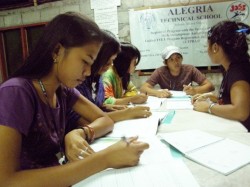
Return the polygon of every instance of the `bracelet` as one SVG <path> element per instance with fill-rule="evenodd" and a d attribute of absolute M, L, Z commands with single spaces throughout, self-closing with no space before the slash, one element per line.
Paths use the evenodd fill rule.
<path fill-rule="evenodd" d="M 94 130 L 91 126 L 87 125 L 86 125 L 83 127 L 87 127 L 89 131 L 90 137 L 89 136 L 87 141 L 90 143 L 92 143 L 93 142 L 95 138 L 95 134 Z"/>
<path fill-rule="evenodd" d="M 212 103 L 209 105 L 208 112 L 208 113 L 212 114 L 212 111 L 211 110 L 214 105 L 216 105 L 216 103 Z"/>
<path fill-rule="evenodd" d="M 87 133 L 85 128 L 81 126 L 77 128 L 84 130 L 83 131 L 85 136 L 85 138 L 87 141 L 89 140 L 88 133 Z"/>

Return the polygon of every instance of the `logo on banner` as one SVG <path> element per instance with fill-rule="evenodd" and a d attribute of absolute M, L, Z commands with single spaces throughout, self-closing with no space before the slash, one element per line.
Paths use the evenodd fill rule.
<path fill-rule="evenodd" d="M 249 14 L 249 8 L 247 4 L 243 2 L 237 1 L 229 5 L 228 9 L 227 10 L 227 18 L 230 20 L 237 21 L 241 21 L 241 22 L 248 18 Z"/>
<path fill-rule="evenodd" d="M 145 30 L 150 30 L 156 27 L 156 19 L 155 15 L 149 12 L 148 12 L 141 14 L 140 19 L 141 24 L 142 23 L 144 31 Z"/>

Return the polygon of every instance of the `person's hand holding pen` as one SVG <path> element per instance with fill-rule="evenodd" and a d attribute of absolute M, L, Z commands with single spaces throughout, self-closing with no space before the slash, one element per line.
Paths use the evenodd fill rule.
<path fill-rule="evenodd" d="M 149 148 L 149 144 L 147 143 L 138 141 L 138 137 L 137 136 L 135 137 L 127 138 L 123 137 L 120 141 L 114 144 L 103 150 L 102 151 L 103 155 L 103 159 L 110 168 L 120 168 L 128 166 L 134 166 L 138 164 L 140 159 L 140 155 L 142 154 L 144 150 Z"/>
<path fill-rule="evenodd" d="M 187 85 L 183 85 L 183 92 L 187 93 L 185 94 L 188 95 L 195 95 L 196 93 L 196 91 L 194 87 L 192 87 L 192 83 L 191 82 Z"/>

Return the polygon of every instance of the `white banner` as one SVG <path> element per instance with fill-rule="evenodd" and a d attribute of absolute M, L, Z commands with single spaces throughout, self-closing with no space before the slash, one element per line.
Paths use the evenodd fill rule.
<path fill-rule="evenodd" d="M 234 20 L 241 21 L 248 24 L 250 23 L 250 18 L 249 14 L 250 4 L 249 0 L 243 1 L 232 1 L 203 4 L 199 4 L 184 6 L 179 6 L 163 8 L 136 10 L 130 10 L 129 13 L 130 29 L 131 41 L 141 52 L 142 57 L 141 61 L 137 67 L 137 70 L 150 69 L 154 69 L 163 65 L 163 61 L 161 57 L 161 52 L 167 45 L 175 45 L 181 48 L 184 59 L 183 63 L 187 64 L 191 64 L 195 66 L 212 66 L 212 65 L 207 54 L 207 32 L 209 28 L 218 22 L 224 20 Z"/>

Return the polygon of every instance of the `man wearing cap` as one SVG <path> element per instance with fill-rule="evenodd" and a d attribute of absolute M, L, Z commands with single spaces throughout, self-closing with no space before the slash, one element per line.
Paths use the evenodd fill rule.
<path fill-rule="evenodd" d="M 204 93 L 209 92 L 214 90 L 214 87 L 210 81 L 196 68 L 192 65 L 182 64 L 183 58 L 179 48 L 175 46 L 168 46 L 162 51 L 162 55 L 164 66 L 158 68 L 154 71 L 150 77 L 141 87 L 140 91 L 156 97 L 170 97 L 172 93 L 168 90 L 184 91 L 188 95 L 194 95 L 200 93 Z M 153 87 L 157 84 L 159 84 L 161 90 L 155 90 Z M 199 85 L 195 86 L 192 86 L 192 82 L 195 82 Z"/>

